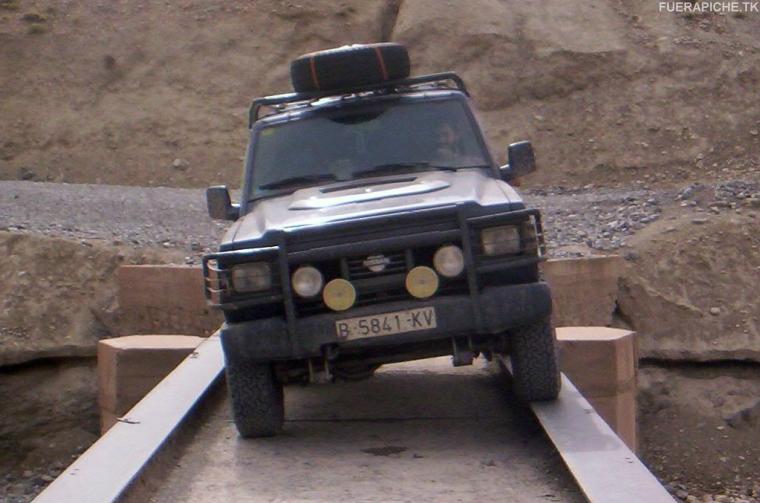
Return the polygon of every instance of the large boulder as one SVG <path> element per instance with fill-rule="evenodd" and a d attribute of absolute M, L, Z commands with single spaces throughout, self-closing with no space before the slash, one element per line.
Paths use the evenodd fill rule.
<path fill-rule="evenodd" d="M 13 233 L 0 233 L 0 253 L 4 258 L 0 263 L 0 300 L 0 366 L 17 364 L 43 358 L 78 356 L 95 356 L 97 340 L 113 335 L 112 314 L 116 306 L 116 288 L 115 271 L 122 263 L 159 263 L 182 259 L 180 252 L 164 250 L 158 251 L 143 251 L 124 247 L 119 248 L 91 242 L 81 242 Z"/>
<path fill-rule="evenodd" d="M 760 360 L 760 285 L 760 221 L 748 215 L 732 214 L 715 215 L 708 218 L 696 217 L 691 214 L 672 220 L 663 220 L 639 233 L 630 244 L 637 250 L 637 259 L 628 263 L 622 278 L 618 301 L 620 317 L 639 334 L 641 356 L 664 359 L 704 361 L 719 360 Z"/>

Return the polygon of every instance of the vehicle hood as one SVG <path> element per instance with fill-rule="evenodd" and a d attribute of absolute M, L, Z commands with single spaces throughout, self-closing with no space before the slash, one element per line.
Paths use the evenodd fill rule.
<path fill-rule="evenodd" d="M 518 194 L 509 184 L 490 176 L 481 169 L 456 170 L 401 174 L 341 182 L 301 189 L 287 195 L 259 200 L 249 212 L 229 228 L 223 243 L 236 243 L 261 239 L 266 232 L 282 230 L 286 231 L 370 216 L 403 212 L 416 209 L 472 203 L 482 206 L 505 206 L 522 205 L 522 200 Z"/>

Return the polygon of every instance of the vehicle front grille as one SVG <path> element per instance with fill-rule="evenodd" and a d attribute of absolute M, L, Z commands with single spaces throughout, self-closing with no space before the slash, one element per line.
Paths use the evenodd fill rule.
<path fill-rule="evenodd" d="M 406 253 L 402 251 L 400 252 L 386 253 L 368 256 L 347 258 L 346 261 L 348 276 L 346 279 L 352 280 L 403 273 L 407 272 L 407 266 Z"/>
<path fill-rule="evenodd" d="M 433 266 L 432 258 L 439 245 L 410 249 L 383 251 L 371 255 L 353 256 L 340 259 L 309 263 L 324 273 L 326 283 L 337 276 L 352 282 L 357 291 L 356 307 L 396 301 L 413 298 L 406 290 L 405 281 L 407 272 L 417 265 Z M 331 311 L 324 304 L 321 297 L 310 299 L 299 298 L 296 294 L 294 301 L 297 316 L 304 316 Z M 466 275 L 453 279 L 441 278 L 441 286 L 437 295 L 454 295 L 466 292 L 467 284 Z M 377 266 L 377 270 L 373 270 L 368 266 Z M 379 264 L 384 264 L 383 268 L 379 269 Z M 461 246 L 459 242 L 452 243 Z"/>

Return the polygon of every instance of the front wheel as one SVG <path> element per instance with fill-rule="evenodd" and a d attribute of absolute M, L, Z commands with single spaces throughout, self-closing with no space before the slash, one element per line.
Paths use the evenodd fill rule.
<path fill-rule="evenodd" d="M 227 383 L 232 404 L 232 408 L 235 424 L 241 436 L 246 438 L 274 436 L 281 431 L 284 420 L 284 401 L 282 384 L 276 380 L 271 363 L 242 362 L 228 363 L 226 369 Z"/>
<path fill-rule="evenodd" d="M 513 382 L 515 393 L 520 399 L 528 401 L 552 400 L 557 398 L 561 386 L 555 332 L 551 324 L 551 319 L 547 317 L 539 322 L 512 330 L 511 343 L 511 358 L 513 374 Z"/>

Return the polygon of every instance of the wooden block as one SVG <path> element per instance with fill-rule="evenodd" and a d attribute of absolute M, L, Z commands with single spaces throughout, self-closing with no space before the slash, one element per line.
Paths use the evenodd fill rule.
<path fill-rule="evenodd" d="M 616 304 L 619 278 L 625 265 L 621 256 L 600 256 L 575 259 L 563 259 L 549 260 L 541 265 L 543 276 L 551 288 L 553 300 L 553 319 L 555 326 L 597 325 L 606 326 L 611 323 Z"/>
<path fill-rule="evenodd" d="M 202 311 L 207 307 L 204 292 L 204 281 L 201 268 L 197 266 L 169 265 L 127 265 L 119 267 L 117 272 L 118 290 L 120 306 L 125 309 L 144 307 L 152 307 L 170 309 L 182 309 Z"/>
<path fill-rule="evenodd" d="M 146 394 L 167 375 L 203 341 L 202 337 L 174 335 L 136 335 L 102 340 L 98 344 L 98 399 L 100 407 L 118 416 L 125 414 Z"/>
<path fill-rule="evenodd" d="M 221 312 L 207 305 L 204 290 L 204 280 L 201 268 L 197 266 L 169 265 L 129 265 L 120 267 L 117 271 L 117 283 L 119 304 L 122 325 L 132 333 L 186 333 L 194 335 L 209 335 L 215 331 L 224 320 Z"/>
<path fill-rule="evenodd" d="M 631 331 L 602 327 L 559 327 L 557 331 L 561 368 L 585 396 L 609 396 L 635 387 L 636 369 L 636 361 L 635 334 Z"/>
<path fill-rule="evenodd" d="M 100 411 L 100 419 L 101 435 L 105 434 L 112 426 L 118 422 L 118 416 L 109 410 L 101 408 Z"/>
<path fill-rule="evenodd" d="M 626 444 L 633 452 L 637 452 L 638 447 L 637 440 L 636 403 L 636 391 L 632 389 L 616 395 L 605 397 L 586 397 L 597 412 Z"/>
<path fill-rule="evenodd" d="M 627 445 L 635 452 L 637 448 L 636 384 L 637 357 L 635 333 L 630 331 L 603 327 L 557 327 L 557 335 L 560 357 L 560 367 L 599 414 Z"/>

